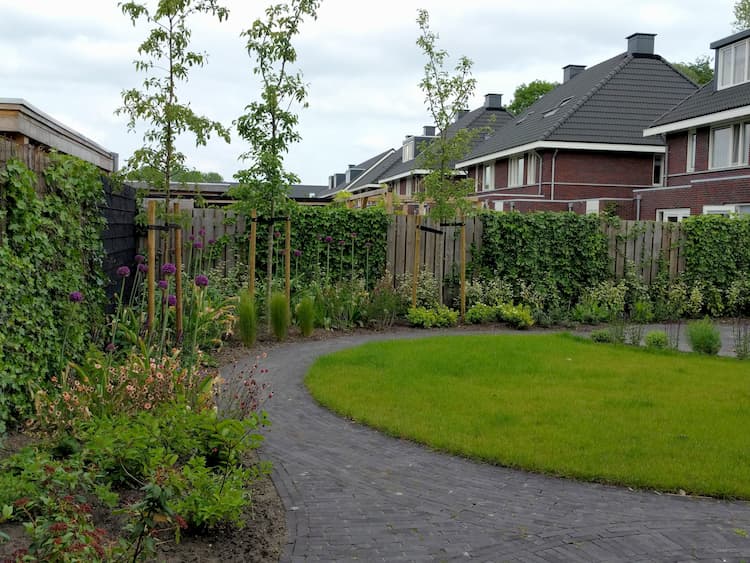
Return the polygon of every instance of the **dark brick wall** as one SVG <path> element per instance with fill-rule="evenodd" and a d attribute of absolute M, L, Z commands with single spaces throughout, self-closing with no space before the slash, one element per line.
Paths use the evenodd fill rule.
<path fill-rule="evenodd" d="M 740 170 L 734 169 L 734 176 L 745 176 L 732 179 L 726 179 L 719 176 L 705 182 L 695 183 L 685 188 L 667 188 L 645 192 L 641 192 L 641 220 L 655 220 L 657 209 L 682 208 L 690 207 L 691 215 L 702 214 L 704 205 L 721 205 L 735 203 L 750 203 L 750 169 L 745 168 Z M 694 178 L 706 179 L 705 176 L 690 175 Z M 721 176 L 727 176 L 726 171 Z"/>

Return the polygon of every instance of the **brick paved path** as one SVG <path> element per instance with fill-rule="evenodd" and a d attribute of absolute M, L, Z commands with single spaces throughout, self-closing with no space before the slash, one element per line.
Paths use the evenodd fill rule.
<path fill-rule="evenodd" d="M 369 335 L 283 345 L 273 349 L 264 365 L 269 368 L 275 397 L 266 404 L 273 424 L 261 454 L 275 463 L 274 481 L 286 506 L 289 536 L 284 561 L 430 561 L 457 560 L 538 562 L 543 561 L 750 561 L 750 503 L 683 497 L 558 479 L 474 462 L 434 452 L 413 443 L 395 439 L 343 419 L 316 405 L 301 382 L 314 357 L 384 336 Z M 403 337 L 426 336 L 424 332 L 399 334 Z"/>

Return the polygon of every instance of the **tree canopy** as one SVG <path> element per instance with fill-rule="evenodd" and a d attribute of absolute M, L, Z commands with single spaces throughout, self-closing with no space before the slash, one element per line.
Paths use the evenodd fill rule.
<path fill-rule="evenodd" d="M 736 32 L 743 31 L 750 28 L 750 0 L 738 0 L 735 4 L 733 10 L 735 18 L 734 29 Z"/>
<path fill-rule="evenodd" d="M 685 62 L 673 63 L 674 66 L 699 85 L 703 85 L 709 82 L 713 79 L 714 73 L 713 65 L 710 56 L 703 56 L 701 57 L 697 57 L 694 62 Z"/>
<path fill-rule="evenodd" d="M 559 85 L 555 82 L 550 82 L 538 79 L 527 84 L 523 83 L 516 88 L 512 102 L 506 108 L 511 114 L 518 115 L 544 95 Z"/>

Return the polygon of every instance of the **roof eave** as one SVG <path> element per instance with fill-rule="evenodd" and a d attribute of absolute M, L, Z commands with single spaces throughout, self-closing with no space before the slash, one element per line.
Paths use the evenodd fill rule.
<path fill-rule="evenodd" d="M 643 133 L 644 137 L 674 132 L 680 131 L 712 124 L 713 123 L 750 116 L 750 105 L 746 105 L 728 110 L 707 114 L 693 118 L 673 122 L 645 129 Z"/>

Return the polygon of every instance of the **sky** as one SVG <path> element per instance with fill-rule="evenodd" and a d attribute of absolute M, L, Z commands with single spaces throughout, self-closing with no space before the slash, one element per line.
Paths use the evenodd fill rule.
<path fill-rule="evenodd" d="M 316 21 L 306 21 L 294 43 L 298 52 L 297 66 L 308 86 L 308 108 L 299 109 L 299 131 L 303 140 L 291 148 L 284 162 L 305 184 L 326 185 L 328 176 L 390 148 L 399 148 L 406 135 L 419 134 L 430 121 L 419 86 L 425 60 L 417 45 L 417 9 L 428 9 L 432 30 L 439 34 L 439 46 L 449 52 L 452 63 L 461 55 L 472 60 L 477 87 L 471 108 L 480 106 L 486 93 L 502 93 L 504 103 L 510 102 L 516 86 L 536 79 L 562 81 L 562 67 L 568 64 L 594 65 L 626 50 L 626 36 L 636 32 L 656 33 L 655 51 L 671 62 L 690 61 L 712 53 L 708 44 L 732 33 L 734 0 L 377 0 L 323 0 Z M 126 118 L 115 114 L 123 90 L 141 86 L 144 76 L 134 68 L 138 45 L 149 33 L 145 21 L 134 26 L 119 10 L 116 0 L 0 0 L 0 98 L 21 98 L 118 155 L 122 164 L 141 143 L 146 124 L 128 132 Z M 229 126 L 260 93 L 241 35 L 270 3 L 265 0 L 223 0 L 231 15 L 224 23 L 204 16 L 193 20 L 191 49 L 208 53 L 207 65 L 192 71 L 189 82 L 179 85 L 178 96 L 198 113 Z M 178 139 L 178 149 L 187 155 L 187 167 L 218 172 L 227 180 L 248 164 L 237 159 L 248 147 L 234 131 L 231 144 L 215 138 L 202 148 L 188 136 Z"/>

